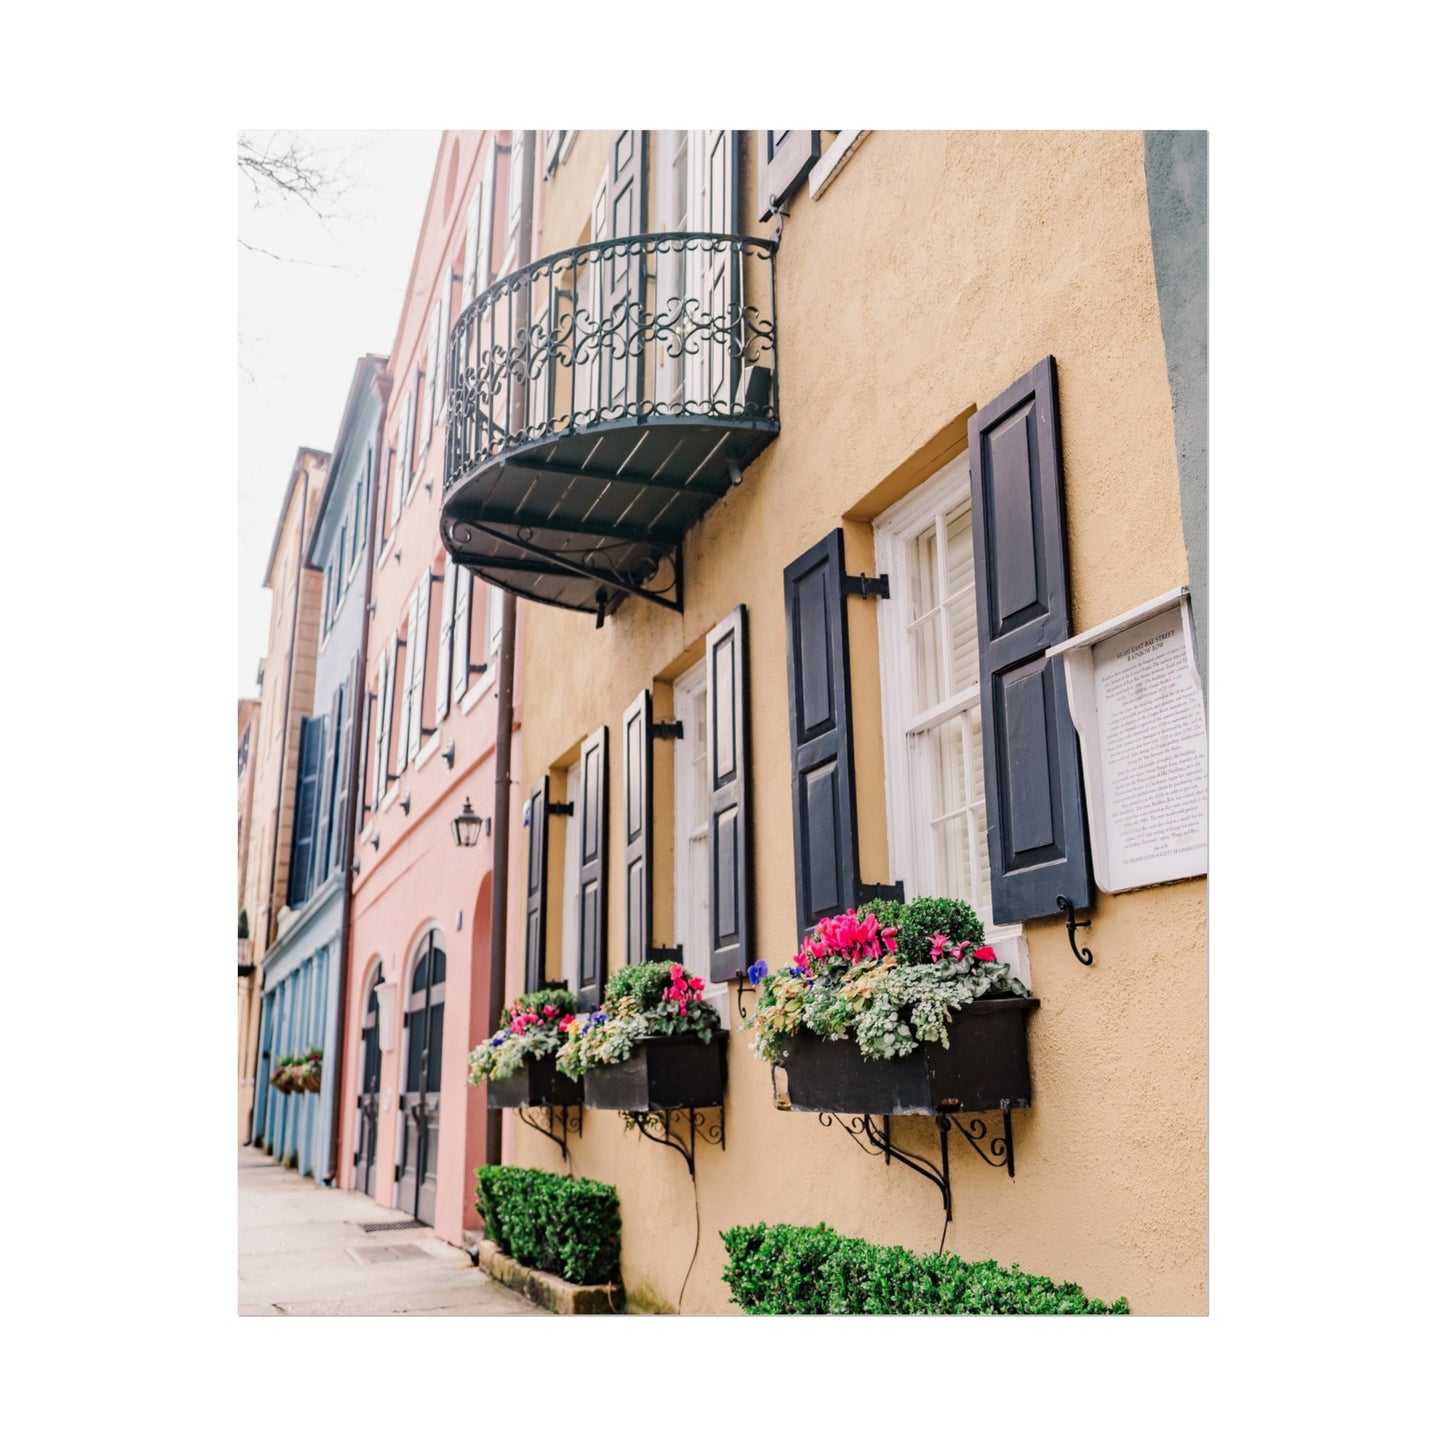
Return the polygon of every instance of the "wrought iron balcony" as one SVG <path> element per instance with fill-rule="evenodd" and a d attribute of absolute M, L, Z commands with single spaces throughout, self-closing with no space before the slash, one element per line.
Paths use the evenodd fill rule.
<path fill-rule="evenodd" d="M 467 306 L 450 334 L 442 537 L 450 553 L 476 575 L 525 597 L 606 617 L 628 595 L 682 609 L 681 540 L 688 528 L 732 486 L 779 430 L 773 284 L 774 242 L 742 236 L 671 232 L 598 242 L 552 255 L 500 279 Z"/>

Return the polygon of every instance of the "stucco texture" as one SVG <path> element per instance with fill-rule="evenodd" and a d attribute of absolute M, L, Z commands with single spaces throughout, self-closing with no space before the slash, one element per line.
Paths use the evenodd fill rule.
<path fill-rule="evenodd" d="M 518 777 L 529 784 L 604 722 L 610 729 L 609 959 L 623 949 L 620 719 L 631 699 L 698 657 L 707 630 L 740 602 L 747 604 L 751 634 L 754 955 L 778 963 L 797 951 L 782 574 L 785 566 L 834 527 L 845 526 L 847 569 L 873 571 L 871 519 L 965 446 L 967 417 L 1050 353 L 1058 363 L 1073 627 L 1080 632 L 1187 580 L 1169 390 L 1153 267 L 1140 133 L 871 133 L 821 197 L 795 196 L 776 260 L 780 436 L 685 540 L 685 613 L 629 601 L 598 631 L 589 618 L 524 603 L 528 638 L 521 665 L 529 704 Z M 959 1140 L 951 1148 L 955 1215 L 945 1247 L 1077 1282 L 1092 1296 L 1127 1296 L 1136 1313 L 1190 1314 L 1206 1309 L 1206 888 L 1200 880 L 1099 900 L 1088 936 L 1097 962 L 1081 968 L 1059 922 L 1027 925 L 1033 992 L 1043 1001 L 1030 1029 L 1035 1104 L 1015 1117 L 1017 1178 L 987 1167 Z M 575 1173 L 617 1184 L 622 1204 L 624 1280 L 634 1305 L 675 1311 L 696 1243 L 683 1312 L 731 1314 L 718 1231 L 742 1222 L 828 1223 L 843 1232 L 921 1250 L 937 1248 L 944 1223 L 938 1190 L 910 1170 L 867 1157 L 836 1128 L 773 1108 L 768 1068 L 753 1058 L 733 1007 L 725 1149 L 699 1144 L 696 1195 L 680 1157 L 624 1131 L 617 1116 L 591 1113 L 573 1149 Z M 884 803 L 876 603 L 848 602 L 863 878 L 890 878 Z M 600 174 L 602 145 L 583 135 L 548 195 L 539 254 L 575 243 Z M 673 936 L 667 854 L 658 855 L 654 938 Z M 514 1138 L 509 1159 L 556 1170 L 560 1156 L 545 1140 Z M 901 1120 L 898 1141 L 936 1152 L 933 1122 Z M 755 138 L 747 135 L 743 178 L 744 216 L 753 215 Z M 509 959 L 510 991 L 521 989 L 521 958 Z M 654 765 L 665 775 L 672 754 L 657 744 Z"/>

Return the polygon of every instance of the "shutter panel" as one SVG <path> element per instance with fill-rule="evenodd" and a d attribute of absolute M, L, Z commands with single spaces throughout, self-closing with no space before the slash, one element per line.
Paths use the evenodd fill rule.
<path fill-rule="evenodd" d="M 579 1006 L 588 1009 L 599 1007 L 604 980 L 607 918 L 607 729 L 605 725 L 584 742 L 581 758 L 582 788 L 571 823 L 581 828 L 579 879 Z"/>
<path fill-rule="evenodd" d="M 622 774 L 624 829 L 625 965 L 646 959 L 652 943 L 652 816 L 653 786 L 651 748 L 652 697 L 649 689 L 643 689 L 623 715 Z"/>
<path fill-rule="evenodd" d="M 420 747 L 423 728 L 424 685 L 429 635 L 429 603 L 431 588 L 430 576 L 426 575 L 418 585 L 412 629 L 409 635 L 410 685 L 411 698 L 407 742 L 408 759 L 414 759 Z"/>
<path fill-rule="evenodd" d="M 339 780 L 337 785 L 333 827 L 332 868 L 339 868 L 344 861 L 345 843 L 353 764 L 352 754 L 353 717 L 358 660 L 353 659 L 347 678 L 338 692 L 338 705 L 341 715 L 341 736 L 338 750 Z"/>
<path fill-rule="evenodd" d="M 565 132 L 561 130 L 543 131 L 543 170 L 544 176 L 550 176 L 559 164 L 561 145 Z"/>
<path fill-rule="evenodd" d="M 403 454 L 402 449 L 406 428 L 405 416 L 406 408 L 403 404 L 402 417 L 395 440 L 395 449 L 391 458 L 390 492 L 388 506 L 388 533 L 393 529 L 400 518 L 403 486 Z"/>
<path fill-rule="evenodd" d="M 487 161 L 483 173 L 480 219 L 477 248 L 476 285 L 478 293 L 490 286 L 493 278 L 492 267 L 494 239 L 495 185 L 498 160 L 496 135 L 489 141 Z"/>
<path fill-rule="evenodd" d="M 1004 923 L 1057 915 L 1056 896 L 1066 895 L 1080 908 L 1093 900 L 1078 746 L 1066 703 L 1062 659 L 1044 660 L 1044 650 L 1070 636 L 1067 545 L 1063 508 L 1061 449 L 1055 359 L 1050 355 L 969 419 L 969 449 L 978 619 L 988 835 L 994 922 Z"/>
<path fill-rule="evenodd" d="M 628 309 L 642 306 L 644 297 L 643 256 L 626 254 L 626 248 L 619 248 L 602 255 L 601 314 L 605 322 L 615 328 L 610 342 L 603 344 L 598 359 L 601 370 L 601 404 L 604 410 L 642 400 L 642 347 L 635 344 L 642 318 L 631 319 Z M 610 149 L 606 194 L 606 236 L 614 240 L 646 232 L 647 131 L 621 131 L 614 138 Z"/>
<path fill-rule="evenodd" d="M 820 918 L 846 910 L 857 903 L 858 861 L 852 743 L 849 652 L 843 581 L 843 534 L 840 527 L 784 569 L 793 799 L 796 901 L 799 938 L 803 937 Z"/>
<path fill-rule="evenodd" d="M 528 992 L 541 988 L 545 975 L 547 896 L 547 876 L 550 786 L 548 776 L 544 775 L 531 792 L 528 805 L 529 813 L 528 867 L 525 916 L 525 988 Z"/>
<path fill-rule="evenodd" d="M 411 493 L 412 462 L 414 441 L 414 422 L 415 388 L 408 388 L 404 403 L 401 433 L 399 439 L 400 446 L 398 475 L 400 484 L 398 500 L 393 504 L 398 516 L 400 512 L 400 500 Z"/>
<path fill-rule="evenodd" d="M 294 907 L 304 902 L 309 895 L 317 806 L 318 784 L 326 719 L 302 718 L 299 751 L 299 763 L 287 900 L 288 906 Z"/>
<path fill-rule="evenodd" d="M 394 636 L 390 643 L 383 665 L 381 726 L 378 739 L 379 759 L 376 799 L 378 805 L 385 794 L 389 778 L 391 728 L 395 701 L 395 679 L 398 656 L 398 639 Z"/>
<path fill-rule="evenodd" d="M 467 692 L 470 676 L 470 628 L 473 581 L 473 574 L 465 568 L 457 568 L 454 602 L 455 607 L 452 644 L 453 658 L 453 696 L 459 700 Z"/>
<path fill-rule="evenodd" d="M 318 770 L 318 790 L 312 861 L 313 876 L 308 892 L 317 890 L 326 878 L 329 866 L 333 804 L 332 794 L 337 780 L 336 751 L 339 740 L 340 717 L 337 697 L 333 695 L 331 712 L 325 722 L 321 764 Z"/>
<path fill-rule="evenodd" d="M 709 977 L 713 982 L 732 979 L 748 968 L 751 943 L 749 769 L 749 670 L 746 607 L 740 605 L 709 632 L 707 639 L 707 751 L 709 774 L 708 828 L 709 890 Z"/>
<path fill-rule="evenodd" d="M 394 672 L 402 693 L 400 713 L 397 722 L 396 759 L 396 772 L 399 776 L 405 770 L 411 726 L 411 712 L 412 696 L 410 663 L 415 626 L 416 595 L 413 591 L 408 600 L 405 641 L 398 639 Z"/>
<path fill-rule="evenodd" d="M 758 131 L 759 221 L 766 221 L 780 205 L 784 204 L 806 177 L 821 154 L 820 131 L 813 130 Z"/>
<path fill-rule="evenodd" d="M 477 278 L 477 247 L 480 228 L 483 194 L 482 183 L 478 182 L 467 218 L 464 248 L 464 265 L 462 302 L 463 308 L 474 299 L 478 291 Z"/>
<path fill-rule="evenodd" d="M 434 722 L 438 727 L 448 714 L 451 696 L 452 638 L 455 620 L 455 596 L 457 585 L 457 567 L 449 556 L 445 564 L 439 632 L 439 644 L 435 690 Z"/>
<path fill-rule="evenodd" d="M 366 786 L 367 772 L 374 749 L 374 706 L 369 696 L 363 695 L 360 700 L 362 711 L 360 722 L 360 731 L 355 761 L 355 781 L 358 805 L 355 816 L 354 831 L 359 834 L 364 827 L 369 805 Z M 365 689 L 366 681 L 360 674 L 361 658 L 359 653 L 356 662 L 357 685 Z"/>
<path fill-rule="evenodd" d="M 452 276 L 449 262 L 444 272 L 442 292 L 438 304 L 438 315 L 439 321 L 436 378 L 433 405 L 434 422 L 440 424 L 445 417 L 448 392 L 448 381 L 451 317 L 450 312 Z"/>
<path fill-rule="evenodd" d="M 441 301 L 439 297 L 433 306 L 428 334 L 423 395 L 419 425 L 422 442 L 428 442 L 432 433 L 436 399 L 439 389 L 436 384 L 438 372 L 438 359 L 440 344 L 440 325 Z"/>

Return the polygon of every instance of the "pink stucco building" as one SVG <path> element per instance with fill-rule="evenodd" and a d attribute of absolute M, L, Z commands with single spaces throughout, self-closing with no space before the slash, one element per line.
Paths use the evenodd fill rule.
<path fill-rule="evenodd" d="M 500 595 L 455 567 L 443 547 L 439 527 L 446 428 L 443 381 L 448 330 L 462 308 L 510 262 L 520 234 L 520 208 L 509 192 L 507 133 L 446 132 L 442 139 L 390 362 L 391 390 L 382 435 L 368 565 L 373 569 L 363 682 L 367 694 L 360 766 L 349 974 L 342 1021 L 342 1100 L 338 1182 L 416 1215 L 455 1243 L 481 1223 L 473 1208 L 474 1169 L 485 1160 L 485 1097 L 466 1086 L 466 1054 L 488 1031 L 493 832 Z M 458 847 L 450 825 L 468 801 L 487 823 L 475 847 Z M 512 788 L 511 878 L 519 878 L 520 789 Z M 512 721 L 520 726 L 520 697 Z"/>

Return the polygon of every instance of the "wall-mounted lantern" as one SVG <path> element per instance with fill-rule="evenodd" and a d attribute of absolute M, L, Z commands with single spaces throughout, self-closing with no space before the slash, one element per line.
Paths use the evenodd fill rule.
<path fill-rule="evenodd" d="M 469 798 L 465 799 L 462 813 L 452 820 L 451 827 L 456 845 L 462 847 L 472 847 L 476 845 L 484 830 L 489 837 L 491 832 L 491 819 L 481 817 L 473 810 Z"/>

